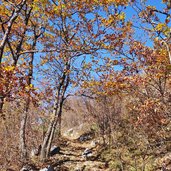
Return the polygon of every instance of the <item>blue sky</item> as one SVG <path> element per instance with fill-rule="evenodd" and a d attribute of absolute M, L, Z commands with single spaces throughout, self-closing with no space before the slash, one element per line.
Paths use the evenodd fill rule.
<path fill-rule="evenodd" d="M 138 22 L 138 18 L 136 21 L 137 15 L 137 14 L 135 10 L 132 6 L 128 6 L 125 11 L 127 17 L 126 18 L 127 20 L 131 20 L 133 23 L 133 25 L 138 27 L 143 23 L 140 23 L 140 19 Z M 146 5 L 147 6 L 152 6 L 157 7 L 155 8 L 161 11 L 163 11 L 164 8 L 166 8 L 166 4 L 163 3 L 162 0 L 147 0 Z M 147 40 L 147 44 L 145 45 L 149 46 L 152 46 L 153 44 L 153 43 L 149 38 L 147 35 L 145 35 L 143 30 L 141 29 L 137 29 L 139 28 L 134 27 L 135 31 L 135 34 L 136 38 L 141 37 L 139 38 L 143 38 Z M 158 17 L 160 18 L 161 22 L 164 22 L 166 18 L 166 16 L 162 14 L 159 14 L 158 12 Z M 148 27 L 150 26 L 144 23 L 143 25 Z M 138 0 L 139 2 L 142 0 Z M 143 37 L 144 36 L 146 37 Z"/>
<path fill-rule="evenodd" d="M 133 22 L 133 25 L 138 26 L 140 26 L 140 24 L 141 23 L 137 22 L 138 20 L 135 19 L 134 15 L 137 16 L 137 14 L 133 8 L 134 7 L 128 6 L 125 10 L 126 16 L 126 20 L 129 20 Z M 146 45 L 148 46 L 152 46 L 153 44 L 153 43 L 144 32 L 143 30 L 137 28 L 133 28 L 135 29 L 135 35 L 134 35 L 136 39 L 141 40 L 141 39 L 145 41 L 146 41 Z M 161 0 L 150 0 L 146 2 L 146 4 L 152 6 L 156 6 L 156 8 L 162 10 L 165 6 L 162 2 Z M 165 16 L 161 15 L 160 14 L 160 18 L 163 19 L 164 19 Z M 89 62 L 91 61 L 89 57 L 86 61 Z M 37 56 L 41 55 L 39 54 L 35 55 Z M 116 67 L 116 69 L 119 69 L 119 67 Z M 38 59 L 40 59 L 39 56 Z M 39 61 L 38 62 L 39 64 Z"/>

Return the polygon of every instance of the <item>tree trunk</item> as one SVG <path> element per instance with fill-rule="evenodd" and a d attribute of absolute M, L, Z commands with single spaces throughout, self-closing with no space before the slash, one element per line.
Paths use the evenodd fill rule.
<path fill-rule="evenodd" d="M 51 147 L 55 132 L 57 124 L 58 122 L 59 124 L 59 130 L 60 132 L 61 122 L 61 118 L 63 103 L 65 99 L 64 96 L 70 81 L 69 76 L 66 71 L 68 71 L 70 68 L 70 61 L 67 61 L 64 70 L 62 78 L 57 91 L 57 95 L 54 103 L 53 112 L 52 114 L 53 118 L 50 124 L 47 132 L 42 145 L 41 153 L 40 157 L 43 162 L 49 155 L 49 152 Z"/>
<path fill-rule="evenodd" d="M 41 160 L 44 161 L 48 156 L 49 151 L 51 146 L 51 142 L 49 141 L 52 141 L 53 132 L 54 128 L 53 130 L 54 124 L 55 122 L 57 117 L 55 117 L 51 122 L 49 126 L 48 131 L 47 131 L 44 139 L 43 142 L 40 155 Z"/>
<path fill-rule="evenodd" d="M 26 141 L 26 136 L 25 138 L 26 133 L 25 135 L 26 130 L 26 126 L 28 114 L 29 102 L 29 100 L 27 100 L 26 104 L 25 109 L 21 117 L 20 130 L 20 135 L 19 133 L 20 139 L 19 138 L 20 142 L 20 148 L 21 154 L 21 158 L 24 162 L 27 158 L 27 154 Z"/>
<path fill-rule="evenodd" d="M 58 121 L 59 120 L 56 120 L 53 125 L 52 130 L 50 135 L 48 144 L 47 145 L 47 152 L 46 157 L 48 157 L 50 152 L 51 147 L 53 138 L 54 138 L 54 134 L 56 129 L 56 125 Z"/>
<path fill-rule="evenodd" d="M 20 144 L 21 156 L 23 160 L 26 160 L 28 156 L 27 155 L 26 140 L 25 136 L 26 130 L 26 126 L 29 109 L 30 103 L 30 89 L 28 92 L 28 98 L 27 96 L 25 107 L 24 112 L 21 119 L 20 130 Z M 29 62 L 29 70 L 27 84 L 29 87 L 31 83 L 32 83 L 33 71 L 33 65 L 34 57 L 34 53 L 32 53 L 31 56 L 31 58 Z M 38 38 L 35 34 L 35 37 L 32 47 L 33 50 L 36 46 L 37 38 Z"/>
<path fill-rule="evenodd" d="M 5 118 L 5 117 L 3 113 L 3 109 L 4 101 L 4 97 L 2 96 L 0 96 L 0 118 L 1 116 L 4 120 Z"/>
<path fill-rule="evenodd" d="M 61 118 L 62 111 L 58 116 L 58 124 L 57 131 L 58 137 L 61 137 L 61 128 L 62 116 Z"/>
<path fill-rule="evenodd" d="M 63 100 L 60 101 L 60 104 L 57 103 L 59 103 L 58 101 L 60 100 L 56 99 L 54 106 L 53 113 L 54 118 L 52 120 L 50 124 L 47 132 L 42 145 L 41 153 L 40 157 L 43 162 L 49 155 L 49 154 L 51 147 L 55 132 L 56 128 L 57 125 L 59 120 L 58 121 L 59 117 L 60 115 L 61 117 L 62 109 Z"/>
<path fill-rule="evenodd" d="M 43 141 L 42 146 L 40 157 L 42 161 L 46 159 L 48 156 L 47 146 L 49 145 L 49 141 L 52 137 L 52 132 L 54 125 L 55 127 L 55 122 L 57 122 L 57 113 L 59 108 L 58 107 L 58 99 L 56 99 L 54 104 L 53 113 L 53 118 L 49 126 Z"/>

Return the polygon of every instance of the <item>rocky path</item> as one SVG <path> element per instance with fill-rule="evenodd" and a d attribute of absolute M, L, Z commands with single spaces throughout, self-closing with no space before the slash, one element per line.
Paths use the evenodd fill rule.
<path fill-rule="evenodd" d="M 79 140 L 67 140 L 62 143 L 61 142 L 61 147 L 60 154 L 58 154 L 53 157 L 51 157 L 51 163 L 53 160 L 53 164 L 51 164 L 55 167 L 55 171 L 57 170 L 62 171 L 103 171 L 107 170 L 105 162 L 99 160 L 99 153 L 101 149 L 101 148 L 99 145 L 92 141 L 82 142 L 77 141 Z M 87 155 L 85 154 L 82 153 L 86 153 L 86 150 L 89 150 Z"/>

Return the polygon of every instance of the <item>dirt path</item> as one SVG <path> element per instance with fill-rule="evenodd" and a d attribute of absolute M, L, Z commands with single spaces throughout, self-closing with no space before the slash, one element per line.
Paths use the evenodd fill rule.
<path fill-rule="evenodd" d="M 82 143 L 77 140 L 67 140 L 67 141 L 61 144 L 61 152 L 60 154 L 53 157 L 52 158 L 53 162 L 53 166 L 57 167 L 56 168 L 55 170 L 64 171 L 103 171 L 107 170 L 105 166 L 105 162 L 100 161 L 99 156 L 100 146 L 96 145 L 92 145 L 92 141 L 84 142 Z M 91 156 L 88 156 L 87 158 L 83 156 L 83 153 L 87 148 L 91 150 Z"/>

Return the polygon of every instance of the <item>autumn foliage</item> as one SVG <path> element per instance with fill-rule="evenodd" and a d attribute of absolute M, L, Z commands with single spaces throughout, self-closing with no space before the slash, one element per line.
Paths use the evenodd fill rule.
<path fill-rule="evenodd" d="M 67 117 L 74 121 L 74 126 L 79 126 L 74 119 L 89 123 L 101 138 L 105 150 L 101 155 L 101 159 L 109 163 L 109 167 L 115 170 L 153 170 L 160 166 L 151 164 L 158 159 L 154 157 L 163 153 L 167 154 L 171 138 L 170 134 L 171 126 L 171 92 L 171 46 L 170 13 L 171 5 L 170 1 L 163 0 L 159 6 L 147 1 L 121 0 L 43 0 L 5 0 L 0 3 L 0 122 L 0 145 L 4 147 L 0 152 L 2 156 L 0 169 L 6 169 L 12 167 L 17 169 L 23 164 L 32 161 L 30 154 L 31 149 L 36 148 L 41 144 L 41 149 L 36 161 L 45 162 L 49 157 L 51 146 L 60 139 L 64 128 L 62 122 L 66 123 Z M 77 116 L 70 117 L 65 114 L 71 110 L 76 112 Z M 73 107 L 71 101 L 79 102 Z M 107 153 L 112 149 L 112 153 Z"/>

